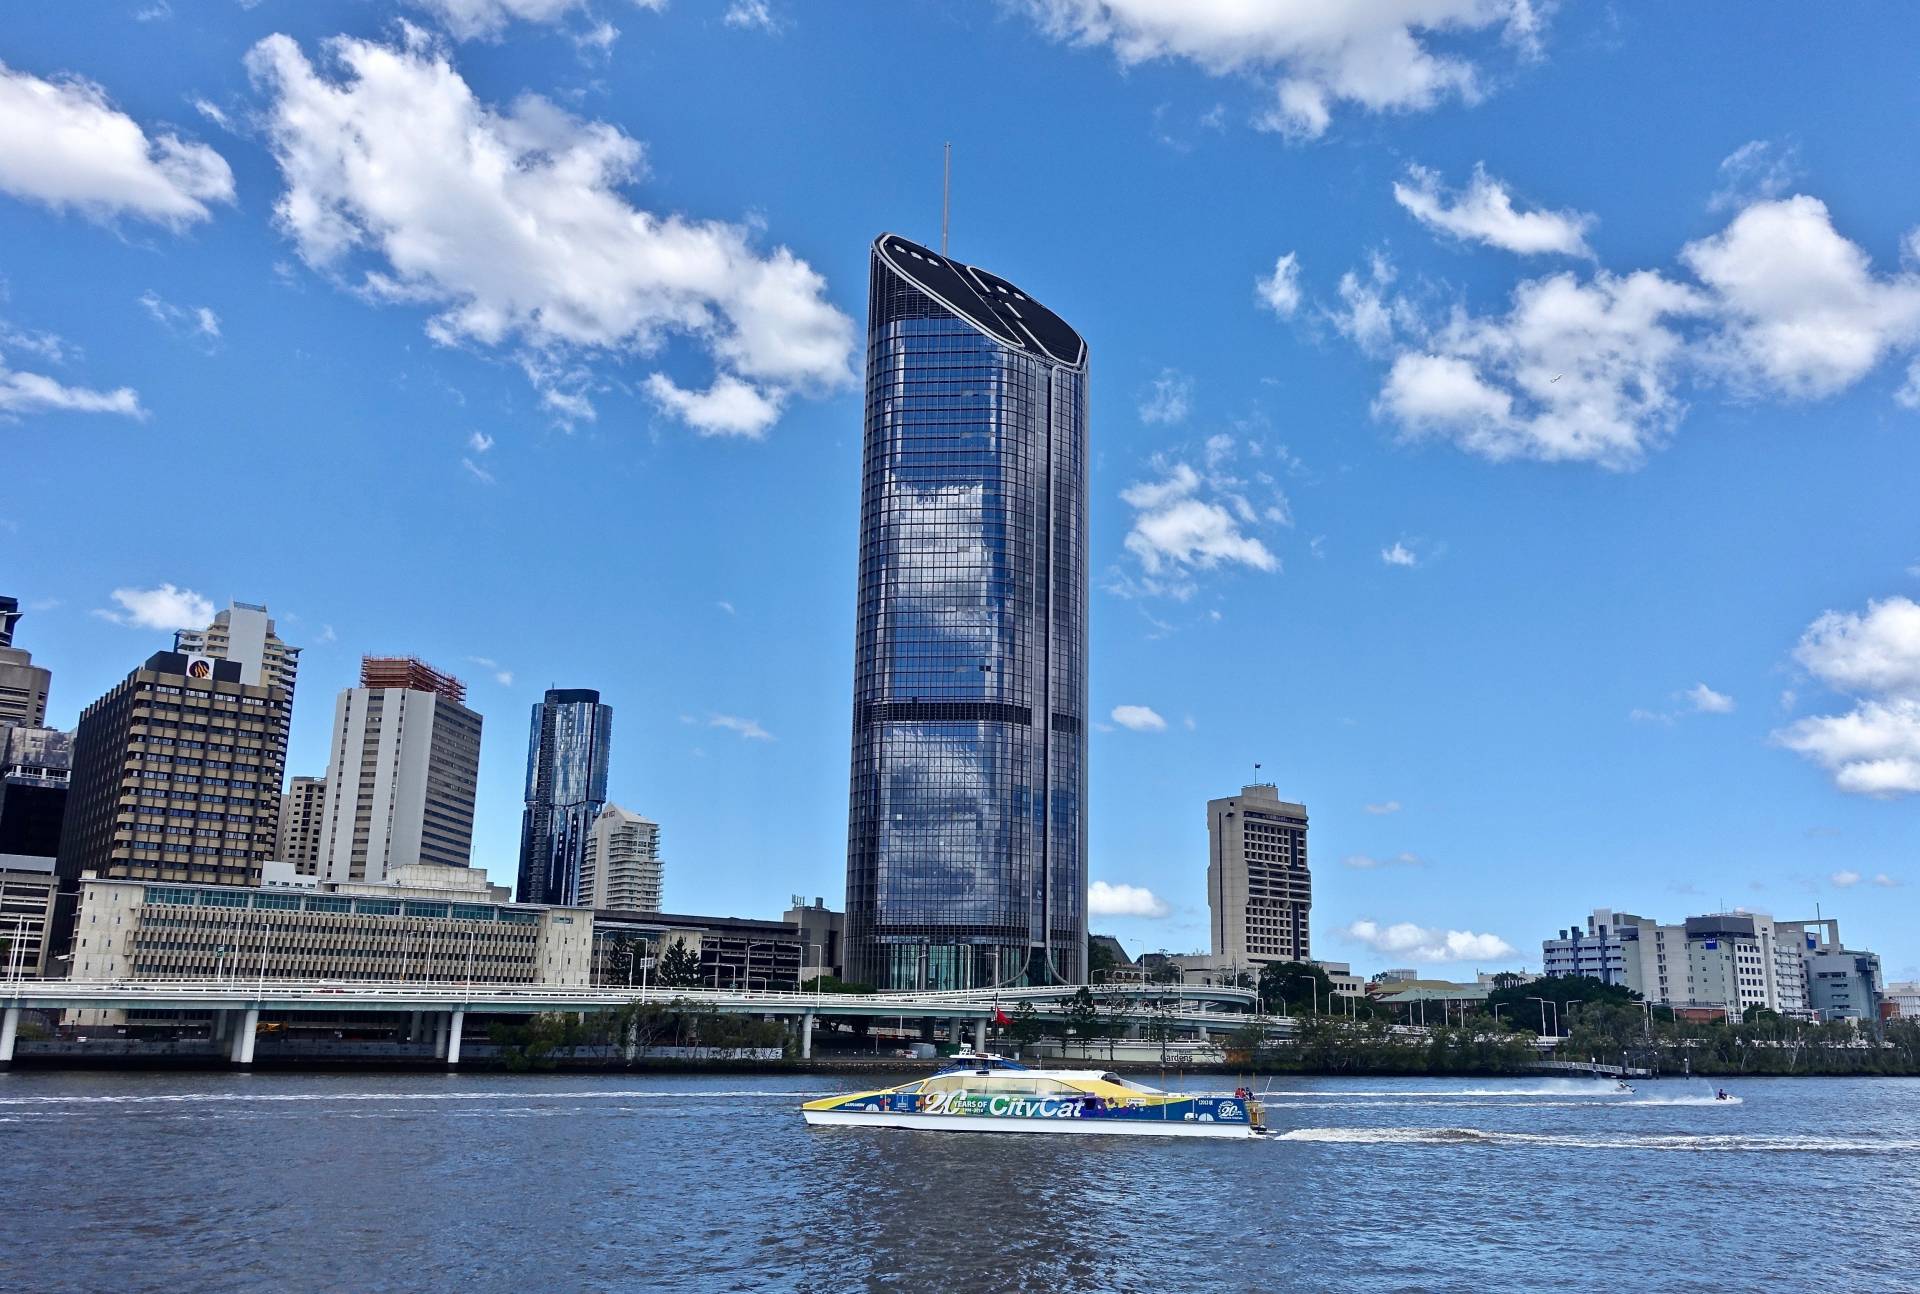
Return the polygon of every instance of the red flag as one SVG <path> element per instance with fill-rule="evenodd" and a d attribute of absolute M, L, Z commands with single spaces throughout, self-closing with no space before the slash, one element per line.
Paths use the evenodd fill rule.
<path fill-rule="evenodd" d="M 994 1024 L 998 1026 L 1005 1026 L 1012 1023 L 1011 1018 L 1002 1010 L 997 1007 L 995 1009 Z"/>

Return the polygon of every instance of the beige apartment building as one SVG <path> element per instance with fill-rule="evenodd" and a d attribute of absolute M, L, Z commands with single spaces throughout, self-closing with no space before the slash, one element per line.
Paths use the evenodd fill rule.
<path fill-rule="evenodd" d="M 298 776 L 291 779 L 281 801 L 277 835 L 275 859 L 292 864 L 297 875 L 316 876 L 319 870 L 327 782 L 324 777 Z"/>
<path fill-rule="evenodd" d="M 1310 961 L 1311 883 L 1307 850 L 1308 813 L 1305 805 L 1281 800 L 1274 784 L 1245 785 L 1239 796 L 1208 801 L 1209 848 L 1208 883 L 1213 959 L 1216 963 L 1253 969 L 1270 961 Z"/>

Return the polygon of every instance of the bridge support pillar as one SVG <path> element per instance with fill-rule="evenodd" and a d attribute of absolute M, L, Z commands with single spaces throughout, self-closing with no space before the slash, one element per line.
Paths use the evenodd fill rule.
<path fill-rule="evenodd" d="M 407 1025 L 406 1040 L 411 1043 L 420 1041 L 422 1036 L 423 1020 L 423 1013 L 418 1011 L 410 1012 L 407 1018 Z"/>
<path fill-rule="evenodd" d="M 0 1064 L 11 1063 L 14 1058 L 20 1012 L 18 1005 L 5 1008 L 3 1019 L 0 1019 Z"/>
<path fill-rule="evenodd" d="M 976 1021 L 974 1025 L 974 1048 L 977 1053 L 985 1054 L 987 1047 L 987 1020 L 983 1018 Z"/>
<path fill-rule="evenodd" d="M 465 1012 L 460 1008 L 450 1012 L 450 1019 L 446 1050 L 446 1058 L 449 1068 L 459 1064 Z"/>
<path fill-rule="evenodd" d="M 810 1011 L 803 1014 L 800 1028 L 801 1040 L 801 1059 L 810 1059 L 812 1038 L 815 1022 L 815 1014 Z"/>
<path fill-rule="evenodd" d="M 950 1045 L 958 1045 L 961 1039 L 961 1031 L 962 1023 L 960 1019 L 956 1017 L 948 1021 L 948 1041 Z"/>
<path fill-rule="evenodd" d="M 225 1010 L 214 1010 L 210 1034 L 210 1040 L 217 1044 L 227 1039 L 230 1020 L 230 1013 Z"/>
<path fill-rule="evenodd" d="M 433 1036 L 433 1054 L 436 1059 L 443 1059 L 446 1055 L 448 1031 L 448 1016 L 437 1012 L 434 1017 Z"/>
<path fill-rule="evenodd" d="M 230 1055 L 231 1062 L 240 1065 L 249 1065 L 253 1064 L 259 1014 L 257 1006 L 238 1014 Z"/>

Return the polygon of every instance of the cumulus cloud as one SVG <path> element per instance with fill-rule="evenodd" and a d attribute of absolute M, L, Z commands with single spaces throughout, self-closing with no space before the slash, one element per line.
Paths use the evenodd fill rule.
<path fill-rule="evenodd" d="M 1831 874 L 1830 881 L 1837 888 L 1849 888 L 1858 884 L 1862 878 L 1859 872 L 1852 870 L 1840 870 Z"/>
<path fill-rule="evenodd" d="M 1264 306 L 1283 318 L 1293 316 L 1302 301 L 1299 266 L 1296 253 L 1288 252 L 1278 258 L 1271 274 L 1256 278 L 1255 286 L 1257 298 Z"/>
<path fill-rule="evenodd" d="M 180 588 L 170 582 L 148 589 L 126 587 L 113 590 L 110 596 L 119 609 L 98 609 L 93 614 L 103 619 L 129 627 L 162 630 L 206 627 L 213 621 L 215 610 L 210 600 L 191 590 Z"/>
<path fill-rule="evenodd" d="M 233 174 L 225 160 L 211 148 L 168 132 L 151 135 L 130 117 L 113 106 L 102 86 L 76 77 L 46 80 L 0 65 L 0 192 L 104 220 L 125 215 L 179 228 L 210 217 L 210 205 L 234 200 Z"/>
<path fill-rule="evenodd" d="M 1522 255 L 1554 254 L 1579 257 L 1592 256 L 1584 236 L 1595 217 L 1575 211 L 1517 210 L 1506 185 L 1477 165 L 1465 191 L 1447 193 L 1437 172 L 1415 165 L 1409 167 L 1406 178 L 1393 185 L 1394 200 L 1428 228 L 1464 241 L 1477 242 Z"/>
<path fill-rule="evenodd" d="M 1095 880 L 1088 887 L 1088 913 L 1092 916 L 1113 916 L 1159 918 L 1169 916 L 1171 907 L 1148 888 L 1126 884 L 1115 884 Z"/>
<path fill-rule="evenodd" d="M 1875 274 L 1866 253 L 1835 230 L 1823 202 L 1801 196 L 1754 202 L 1720 233 L 1685 246 L 1678 255 L 1694 282 L 1648 269 L 1620 275 L 1601 268 L 1584 278 L 1569 271 L 1517 283 L 1504 313 L 1474 314 L 1459 306 L 1437 321 L 1389 289 L 1392 269 L 1376 256 L 1370 277 L 1351 272 L 1340 281 L 1341 306 L 1329 316 L 1364 352 L 1391 360 L 1373 411 L 1409 438 L 1438 437 L 1491 460 L 1581 461 L 1620 471 L 1637 466 L 1670 436 L 1687 410 L 1680 391 L 1688 381 L 1715 382 L 1737 394 L 1766 392 L 1808 399 L 1831 395 L 1860 380 L 1887 357 L 1920 342 L 1920 273 Z"/>
<path fill-rule="evenodd" d="M 1363 811 L 1371 815 L 1389 815 L 1401 811 L 1402 805 L 1396 800 L 1389 800 L 1381 803 L 1370 803 L 1363 806 Z"/>
<path fill-rule="evenodd" d="M 1699 683 L 1685 693 L 1686 698 L 1696 712 L 1718 714 L 1731 713 L 1735 708 L 1735 702 L 1732 697 L 1717 692 L 1704 683 Z"/>
<path fill-rule="evenodd" d="M 710 717 L 708 726 L 734 732 L 743 739 L 763 741 L 771 741 L 775 738 L 755 720 L 731 715 L 717 714 Z"/>
<path fill-rule="evenodd" d="M 1223 460 L 1232 452 L 1231 438 L 1216 437 L 1207 442 L 1208 472 L 1204 475 L 1187 462 L 1156 459 L 1160 479 L 1137 482 L 1121 492 L 1122 500 L 1135 511 L 1123 548 L 1137 560 L 1145 578 L 1137 585 L 1141 591 L 1187 597 L 1194 591 L 1193 573 L 1232 563 L 1267 572 L 1279 570 L 1279 560 L 1258 536 L 1248 532 L 1263 523 L 1286 524 L 1284 508 L 1258 509 L 1246 493 L 1246 483 L 1226 473 Z"/>
<path fill-rule="evenodd" d="M 738 28 L 778 31 L 779 23 L 767 0 L 733 0 L 724 14 L 723 20 L 726 25 Z"/>
<path fill-rule="evenodd" d="M 1396 865 L 1419 866 L 1424 865 L 1424 860 L 1414 853 L 1404 851 L 1390 856 L 1375 856 L 1363 854 L 1351 854 L 1342 859 L 1343 866 L 1359 870 L 1369 870 Z"/>
<path fill-rule="evenodd" d="M 1151 425 L 1170 425 L 1184 421 L 1188 415 L 1193 387 L 1192 379 L 1174 369 L 1166 368 L 1151 383 L 1149 390 L 1139 406 L 1138 414 L 1142 422 Z"/>
<path fill-rule="evenodd" d="M 542 25 L 556 25 L 587 9 L 588 0 L 409 0 L 413 7 L 431 13 L 455 37 L 462 40 L 497 38 L 509 24 L 516 21 Z M 638 7 L 657 11 L 665 7 L 666 0 L 632 0 Z M 597 24 L 595 30 L 606 28 L 606 24 Z"/>
<path fill-rule="evenodd" d="M 1256 75 L 1271 85 L 1272 103 L 1258 121 L 1262 127 L 1305 139 L 1325 133 L 1336 109 L 1345 104 L 1374 112 L 1427 110 L 1448 99 L 1475 103 L 1485 91 L 1477 67 L 1463 56 L 1436 51 L 1430 38 L 1444 34 L 1450 47 L 1458 49 L 1461 34 L 1500 31 L 1512 47 L 1533 51 L 1540 33 L 1539 13 L 1530 0 L 1373 0 L 1365 4 L 1326 0 L 1260 4 L 1237 0 L 1024 0 L 1023 7 L 1053 39 L 1110 48 L 1124 67 L 1158 59 L 1184 59 L 1215 76 Z"/>
<path fill-rule="evenodd" d="M 468 446 L 475 454 L 483 454 L 491 450 L 495 442 L 493 437 L 483 432 L 476 430 L 469 435 Z"/>
<path fill-rule="evenodd" d="M 1347 937 L 1380 953 L 1396 958 L 1432 963 L 1503 960 L 1518 955 L 1515 948 L 1496 935 L 1460 930 L 1427 928 L 1408 921 L 1384 926 L 1372 920 L 1360 920 L 1350 924 L 1344 932 Z"/>
<path fill-rule="evenodd" d="M 1897 879 L 1884 872 L 1878 872 L 1871 878 L 1874 885 L 1885 888 L 1897 887 L 1900 883 Z"/>
<path fill-rule="evenodd" d="M 1902 595 L 1870 603 L 1865 613 L 1828 612 L 1816 619 L 1803 635 L 1793 654 L 1798 663 L 1827 686 L 1856 700 L 1846 713 L 1806 717 L 1773 733 L 1775 741 L 1826 768 L 1841 791 L 1878 797 L 1920 793 L 1920 606 Z"/>
<path fill-rule="evenodd" d="M 397 45 L 343 37 L 328 41 L 318 68 L 289 36 L 268 36 L 248 54 L 248 69 L 269 99 L 265 127 L 286 187 L 277 207 L 278 222 L 308 265 L 349 282 L 368 300 L 433 308 L 426 330 L 437 343 L 507 348 L 554 411 L 566 418 L 592 417 L 590 363 L 654 356 L 673 338 L 705 351 L 715 370 L 702 390 L 655 371 L 645 383 L 650 399 L 707 435 L 761 435 L 789 397 L 828 392 L 850 383 L 853 323 L 827 301 L 822 277 L 785 247 L 759 252 L 745 226 L 651 212 L 631 203 L 624 190 L 644 177 L 643 146 L 612 124 L 582 120 L 539 96 L 525 95 L 503 108 L 480 102 L 439 45 L 417 29 L 404 27 Z"/>
<path fill-rule="evenodd" d="M 1396 541 L 1393 545 L 1380 550 L 1380 559 L 1385 565 L 1409 568 L 1419 565 L 1419 556 L 1402 541 Z"/>
<path fill-rule="evenodd" d="M 1156 732 L 1165 730 L 1166 723 L 1162 716 L 1149 707 L 1136 705 L 1117 705 L 1111 712 L 1111 720 L 1120 726 L 1136 732 Z"/>
<path fill-rule="evenodd" d="M 147 416 L 136 392 L 127 386 L 108 391 L 71 386 L 42 374 L 11 369 L 0 355 L 0 420 L 47 412 L 110 413 L 141 419 Z"/>

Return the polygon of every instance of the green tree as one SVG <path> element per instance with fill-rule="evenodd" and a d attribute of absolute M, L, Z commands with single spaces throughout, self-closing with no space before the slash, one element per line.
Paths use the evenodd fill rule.
<path fill-rule="evenodd" d="M 1007 1026 L 1007 1033 L 1018 1043 L 1024 1046 L 1036 1042 L 1042 1035 L 1043 1025 L 1031 1000 L 1022 999 L 1016 1006 L 1011 1015 L 1011 1024 Z"/>
<path fill-rule="evenodd" d="M 1102 1018 L 1099 1008 L 1088 987 L 1083 985 L 1066 1003 L 1062 1014 L 1065 1026 L 1081 1044 L 1082 1055 L 1086 1055 L 1086 1043 L 1099 1037 Z"/>
<path fill-rule="evenodd" d="M 685 988 L 698 987 L 701 982 L 700 956 L 684 942 L 676 941 L 657 959 L 655 969 L 655 980 L 662 988 Z"/>
<path fill-rule="evenodd" d="M 1110 945 L 1096 936 L 1089 939 L 1087 962 L 1089 983 L 1098 983 L 1103 981 L 1109 973 L 1118 966 L 1118 961 L 1114 956 Z"/>
<path fill-rule="evenodd" d="M 1261 968 L 1258 989 L 1262 1010 L 1282 1014 L 1303 1014 L 1331 1006 L 1333 985 L 1325 972 L 1316 966 L 1296 961 L 1267 963 Z"/>
<path fill-rule="evenodd" d="M 1638 994 L 1622 986 L 1609 985 L 1596 978 L 1576 976 L 1554 976 L 1496 989 L 1485 999 L 1484 1009 L 1491 1015 L 1499 1008 L 1503 1018 L 1522 1028 L 1541 1033 L 1542 1003 L 1530 999 L 1544 999 L 1547 1030 L 1551 1031 L 1557 1018 L 1562 1033 L 1571 1024 L 1575 1006 L 1582 1012 L 1596 1006 L 1631 1007 L 1636 1014 L 1640 1012 Z"/>

